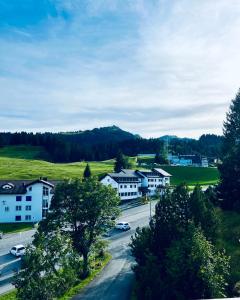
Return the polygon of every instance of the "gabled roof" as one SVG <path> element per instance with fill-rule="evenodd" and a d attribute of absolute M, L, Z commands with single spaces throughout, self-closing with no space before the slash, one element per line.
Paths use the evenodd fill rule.
<path fill-rule="evenodd" d="M 102 178 L 102 179 L 106 177 L 107 175 L 109 176 L 116 181 L 116 182 L 121 183 L 139 182 L 139 177 L 135 170 L 130 170 L 124 169 L 120 171 L 122 172 L 108 173 Z"/>
<path fill-rule="evenodd" d="M 170 177 L 173 176 L 164 170 L 160 168 L 154 168 L 153 170 L 160 174 L 164 177 Z"/>
<path fill-rule="evenodd" d="M 49 187 L 54 188 L 55 185 L 61 181 L 54 180 L 48 181 L 42 179 L 38 179 L 36 180 L 0 180 L 0 195 L 3 194 L 26 194 L 27 190 L 27 186 L 28 187 L 37 183 L 42 183 L 49 186 Z"/>

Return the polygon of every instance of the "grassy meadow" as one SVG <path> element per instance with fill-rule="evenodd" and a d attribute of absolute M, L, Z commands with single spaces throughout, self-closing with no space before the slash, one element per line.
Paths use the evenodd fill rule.
<path fill-rule="evenodd" d="M 0 148 L 0 179 L 35 179 L 41 176 L 47 177 L 50 179 L 77 178 L 82 177 L 86 164 L 86 162 L 66 163 L 52 163 L 42 158 L 48 157 L 42 147 L 24 146 L 12 146 L 8 147 Z M 184 182 L 190 185 L 194 185 L 198 183 L 203 185 L 216 184 L 219 178 L 219 174 L 216 168 L 185 167 L 177 166 L 160 166 L 166 171 L 173 175 L 171 182 L 174 185 Z M 90 162 L 91 171 L 95 175 L 100 175 L 113 170 L 114 160 L 112 159 L 100 162 Z M 136 157 L 131 157 L 130 160 L 134 168 L 142 169 L 142 167 L 136 167 Z"/>

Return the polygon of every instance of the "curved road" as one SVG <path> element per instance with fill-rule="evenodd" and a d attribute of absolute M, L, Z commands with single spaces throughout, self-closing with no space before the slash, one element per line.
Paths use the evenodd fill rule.
<path fill-rule="evenodd" d="M 110 243 L 109 248 L 113 258 L 110 262 L 98 276 L 86 287 L 82 293 L 74 297 L 73 300 L 94 300 L 98 299 L 105 300 L 125 300 L 130 299 L 133 279 L 134 276 L 131 267 L 133 265 L 134 261 L 131 256 L 130 249 L 128 245 L 135 230 L 139 226 L 144 226 L 148 224 L 149 220 L 149 204 L 132 208 L 131 208 L 123 212 L 121 219 L 123 221 L 131 222 L 131 229 L 127 232 L 119 232 L 114 230 L 108 239 Z"/>
<path fill-rule="evenodd" d="M 148 224 L 149 220 L 149 204 L 139 206 L 126 209 L 123 211 L 120 220 L 129 222 L 131 225 L 131 230 L 124 232 L 113 230 L 110 237 L 105 240 L 109 240 L 109 250 L 112 256 L 112 259 L 102 272 L 84 289 L 83 293 L 74 297 L 74 300 L 80 299 L 93 300 L 99 299 L 104 300 L 122 300 L 129 299 L 132 286 L 133 274 L 131 267 L 134 262 L 130 253 L 130 249 L 128 245 L 135 230 L 139 226 L 144 226 Z M 0 269 L 3 273 L 0 277 L 0 294 L 4 293 L 12 289 L 14 287 L 11 283 L 14 273 L 20 266 L 20 259 L 9 254 L 9 249 L 16 244 L 22 244 L 26 245 L 31 242 L 35 230 L 31 230 L 22 233 L 5 235 L 3 239 L 0 242 Z"/>

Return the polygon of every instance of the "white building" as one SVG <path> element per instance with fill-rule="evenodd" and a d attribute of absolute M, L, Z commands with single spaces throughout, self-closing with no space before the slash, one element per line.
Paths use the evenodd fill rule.
<path fill-rule="evenodd" d="M 51 201 L 53 195 L 54 183 L 42 179 L 33 181 L 25 180 L 10 180 L 6 181 L 0 180 L 0 223 L 27 222 L 38 222 L 46 217 Z"/>
<path fill-rule="evenodd" d="M 145 194 L 150 195 L 155 195 L 157 191 L 163 193 L 167 185 L 170 185 L 170 179 L 171 175 L 163 170 L 158 168 L 155 168 L 151 170 L 130 170 L 124 169 L 118 173 L 109 173 L 104 176 L 100 181 L 105 185 L 111 185 L 115 189 L 119 196 L 121 200 L 127 200 L 134 199 L 140 197 Z"/>
<path fill-rule="evenodd" d="M 168 155 L 168 159 L 171 165 L 182 166 L 188 166 L 203 167 L 207 167 L 209 166 L 207 157 L 202 157 L 198 155 L 174 155 L 170 153 Z"/>

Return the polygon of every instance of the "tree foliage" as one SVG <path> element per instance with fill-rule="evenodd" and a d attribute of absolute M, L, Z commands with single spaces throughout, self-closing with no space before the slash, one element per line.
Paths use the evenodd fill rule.
<path fill-rule="evenodd" d="M 134 269 L 136 275 L 137 285 L 136 291 L 138 299 L 158 299 L 163 300 L 178 299 L 183 300 L 209 297 L 223 297 L 225 290 L 227 277 L 229 272 L 229 260 L 224 253 L 217 250 L 215 244 L 215 235 L 217 231 L 217 218 L 215 215 L 215 209 L 201 190 L 200 187 L 196 187 L 192 195 L 190 195 L 186 186 L 182 184 L 175 189 L 171 194 L 169 191 L 160 199 L 156 206 L 156 212 L 148 228 L 137 229 L 135 236 L 132 238 L 131 249 L 137 263 Z M 210 225 L 215 229 L 209 229 Z"/>
<path fill-rule="evenodd" d="M 77 267 L 80 263 L 72 248 L 71 240 L 57 231 L 53 234 L 49 234 L 45 235 L 37 233 L 35 237 L 34 245 L 29 246 L 26 251 L 26 254 L 22 260 L 22 268 L 16 276 L 14 283 L 17 290 L 17 298 L 23 300 L 27 299 L 30 300 L 41 300 L 43 299 L 50 300 L 60 296 L 77 281 Z"/>
<path fill-rule="evenodd" d="M 114 170 L 115 172 L 119 172 L 123 169 L 128 169 L 130 167 L 130 163 L 128 159 L 128 157 L 124 156 L 121 151 L 119 151 L 116 157 L 115 165 L 114 166 Z"/>
<path fill-rule="evenodd" d="M 115 225 L 113 220 L 119 215 L 119 207 L 118 209 L 119 198 L 116 194 L 115 190 L 108 186 L 104 186 L 100 182 L 93 178 L 90 178 L 85 181 L 75 180 L 66 181 L 56 186 L 55 194 L 51 204 L 50 211 L 46 220 L 41 223 L 41 230 L 45 232 L 53 231 L 57 228 L 62 228 L 70 237 L 72 241 L 73 247 L 78 254 L 83 257 L 83 277 L 87 276 L 89 272 L 89 254 L 101 235 Z"/>
<path fill-rule="evenodd" d="M 90 178 L 92 176 L 90 167 L 88 163 L 87 164 L 84 170 L 83 176 L 86 180 L 86 178 Z"/>
<path fill-rule="evenodd" d="M 219 167 L 220 175 L 220 185 L 219 187 L 222 199 L 223 199 L 222 204 L 223 208 L 232 210 L 233 209 L 240 211 L 240 158 L 239 160 L 240 154 L 240 90 L 232 102 L 225 122 L 224 123 L 224 127 L 223 162 Z"/>

